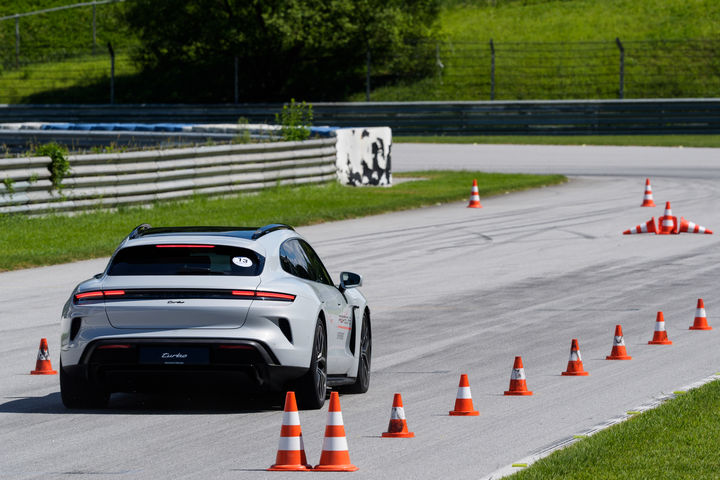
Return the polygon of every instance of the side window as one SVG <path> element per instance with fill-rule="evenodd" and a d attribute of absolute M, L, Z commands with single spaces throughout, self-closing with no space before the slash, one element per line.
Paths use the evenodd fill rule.
<path fill-rule="evenodd" d="M 309 280 L 314 280 L 311 270 L 304 252 L 297 240 L 292 239 L 285 242 L 281 245 L 279 253 L 281 266 L 285 271 L 297 277 Z"/>
<path fill-rule="evenodd" d="M 318 255 L 307 242 L 299 241 L 304 251 L 311 269 L 311 273 L 315 281 L 329 285 L 333 285 L 331 278 Z"/>

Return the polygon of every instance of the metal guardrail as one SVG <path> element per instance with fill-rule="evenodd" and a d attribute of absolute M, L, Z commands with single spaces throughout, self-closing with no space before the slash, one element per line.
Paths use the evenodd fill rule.
<path fill-rule="evenodd" d="M 48 166 L 50 159 L 46 157 L 16 158 L 0 159 L 0 213 L 26 212 L 39 213 L 54 211 L 78 211 L 152 202 L 156 200 L 180 199 L 198 195 L 217 195 L 253 191 L 277 185 L 316 183 L 327 182 L 336 179 L 336 137 L 298 142 L 283 142 L 241 145 L 230 145 L 106 154 L 69 155 L 70 173 L 62 182 L 63 188 L 59 191 L 52 188 Z"/>
<path fill-rule="evenodd" d="M 555 101 L 415 102 L 317 103 L 313 103 L 314 124 L 344 127 L 359 127 L 385 125 L 392 128 L 394 135 L 543 135 L 616 134 L 678 134 L 685 133 L 720 134 L 720 99 L 655 99 L 633 100 Z M 282 104 L 241 104 L 233 105 L 0 105 L 0 116 L 4 122 L 46 121 L 51 122 L 100 122 L 104 121 L 158 123 L 169 122 L 208 123 L 235 123 L 241 116 L 252 123 L 274 123 L 276 113 L 281 112 Z"/>

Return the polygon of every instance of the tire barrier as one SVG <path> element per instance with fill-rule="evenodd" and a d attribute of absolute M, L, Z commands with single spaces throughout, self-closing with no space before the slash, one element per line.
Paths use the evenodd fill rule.
<path fill-rule="evenodd" d="M 278 185 L 291 185 L 328 182 L 336 179 L 336 137 L 305 141 L 213 146 L 118 153 L 69 155 L 70 174 L 61 180 L 61 188 L 55 190 L 50 179 L 49 157 L 13 158 L 0 160 L 0 213 L 36 213 L 82 211 L 97 208 L 111 208 L 123 205 L 146 204 L 160 200 L 174 200 L 200 195 L 220 195 L 255 191 Z"/>

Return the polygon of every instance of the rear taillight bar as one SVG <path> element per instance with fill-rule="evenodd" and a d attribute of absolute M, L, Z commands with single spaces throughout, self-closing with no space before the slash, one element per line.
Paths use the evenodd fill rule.
<path fill-rule="evenodd" d="M 262 300 L 271 300 L 286 301 L 293 302 L 297 295 L 277 292 L 242 290 L 233 290 L 232 295 L 241 297 L 257 299 Z"/>
<path fill-rule="evenodd" d="M 101 300 L 107 297 L 111 297 L 116 298 L 125 295 L 125 290 L 106 290 L 104 291 L 92 291 L 79 293 L 74 295 L 74 299 L 75 303 L 85 300 L 87 301 L 92 300 Z"/>
<path fill-rule="evenodd" d="M 158 248 L 212 248 L 216 247 L 214 245 L 192 244 L 156 244 L 158 245 L 154 245 Z"/>
<path fill-rule="evenodd" d="M 98 350 L 113 349 L 128 349 L 132 348 L 132 346 L 128 344 L 105 344 L 107 345 L 102 345 L 97 347 Z"/>

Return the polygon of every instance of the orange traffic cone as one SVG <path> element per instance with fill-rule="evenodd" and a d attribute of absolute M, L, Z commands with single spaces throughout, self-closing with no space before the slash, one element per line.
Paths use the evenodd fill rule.
<path fill-rule="evenodd" d="M 655 219 L 653 216 L 649 221 L 644 224 L 638 225 L 632 229 L 627 230 L 622 233 L 625 235 L 631 234 L 650 233 L 658 233 L 656 225 Z"/>
<path fill-rule="evenodd" d="M 641 206 L 644 207 L 655 207 L 656 205 L 654 202 L 652 194 L 652 188 L 649 179 L 646 179 L 646 182 L 643 202 Z"/>
<path fill-rule="evenodd" d="M 42 338 L 40 342 L 36 363 L 36 368 L 29 373 L 35 375 L 53 375 L 58 373 L 54 369 L 53 371 L 49 354 L 48 344 L 46 338 Z"/>
<path fill-rule="evenodd" d="M 449 415 L 454 416 L 479 416 L 479 411 L 474 410 L 469 382 L 467 374 L 462 374 L 459 383 L 454 410 L 449 412 Z"/>
<path fill-rule="evenodd" d="M 656 318 L 655 329 L 652 340 L 648 342 L 648 344 L 659 345 L 671 345 L 672 341 L 669 340 L 666 332 L 664 319 L 663 312 L 659 311 Z"/>
<path fill-rule="evenodd" d="M 395 393 L 394 395 L 393 404 L 391 412 L 391 416 L 387 432 L 383 432 L 381 437 L 390 438 L 407 438 L 414 437 L 414 433 L 408 431 L 408 429 L 403 406 L 401 394 Z"/>
<path fill-rule="evenodd" d="M 313 467 L 307 462 L 301 430 L 298 410 L 294 391 L 288 391 L 286 395 L 284 411 L 279 443 L 275 464 L 268 468 L 269 471 L 307 471 Z"/>
<path fill-rule="evenodd" d="M 705 310 L 703 298 L 699 298 L 697 302 L 697 306 L 693 325 L 688 328 L 691 330 L 712 330 L 712 328 L 707 322 L 706 312 Z"/>
<path fill-rule="evenodd" d="M 474 178 L 471 191 L 471 195 L 469 204 L 467 208 L 483 208 L 480 202 L 478 186 L 477 182 Z"/>
<path fill-rule="evenodd" d="M 605 357 L 608 360 L 632 360 L 632 357 L 627 355 L 622 329 L 621 325 L 616 325 L 615 329 L 614 340 L 612 350 L 610 355 Z"/>
<path fill-rule="evenodd" d="M 521 356 L 515 356 L 514 366 L 511 375 L 509 390 L 504 392 L 504 395 L 523 396 L 531 395 L 534 393 L 527 390 L 525 374 Z"/>
<path fill-rule="evenodd" d="M 702 226 L 689 221 L 681 217 L 680 222 L 678 229 L 678 233 L 690 233 L 709 234 L 713 234 L 712 230 L 707 229 Z"/>
<path fill-rule="evenodd" d="M 586 376 L 590 374 L 584 370 L 578 343 L 577 339 L 572 339 L 571 346 L 570 356 L 566 371 L 560 373 L 565 376 Z"/>
<path fill-rule="evenodd" d="M 672 212 L 670 202 L 668 201 L 665 208 L 664 215 L 658 219 L 659 225 L 659 229 L 658 234 L 666 234 L 677 233 L 678 222 L 677 221 L 677 217 L 672 216 Z"/>
<path fill-rule="evenodd" d="M 333 391 L 330 398 L 326 430 L 320 462 L 314 469 L 320 471 L 357 471 L 358 467 L 350 463 L 349 454 L 338 393 Z"/>

